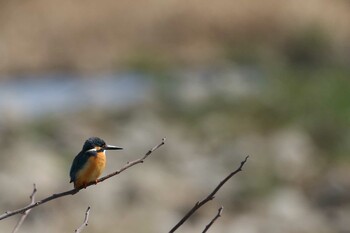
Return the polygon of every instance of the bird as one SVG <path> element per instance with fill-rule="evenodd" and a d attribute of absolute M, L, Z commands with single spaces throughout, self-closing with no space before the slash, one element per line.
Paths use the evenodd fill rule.
<path fill-rule="evenodd" d="M 89 137 L 85 142 L 82 149 L 74 159 L 71 166 L 70 173 L 70 183 L 74 183 L 74 189 L 86 188 L 90 182 L 95 182 L 97 185 L 97 179 L 102 173 L 106 165 L 106 150 L 122 150 L 123 148 L 106 144 L 104 140 L 98 137 Z"/>

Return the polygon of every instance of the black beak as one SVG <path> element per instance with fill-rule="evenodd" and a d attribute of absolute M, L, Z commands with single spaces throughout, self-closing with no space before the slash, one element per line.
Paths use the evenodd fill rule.
<path fill-rule="evenodd" d="M 106 150 L 122 150 L 123 148 L 111 145 L 107 145 L 103 148 Z"/>

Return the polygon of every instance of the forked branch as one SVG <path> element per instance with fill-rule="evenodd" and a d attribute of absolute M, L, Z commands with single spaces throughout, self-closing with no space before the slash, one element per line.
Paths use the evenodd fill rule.
<path fill-rule="evenodd" d="M 174 232 L 193 214 L 202 206 L 208 202 L 214 199 L 216 194 L 226 182 L 236 174 L 241 171 L 249 156 L 245 156 L 247 157 L 242 161 L 240 165 L 236 170 L 232 172 L 218 184 L 214 190 L 206 197 L 202 200 L 197 202 L 177 224 L 169 231 L 169 233 L 173 233 Z"/>
<path fill-rule="evenodd" d="M 25 210 L 23 214 L 17 223 L 13 231 L 11 232 L 14 233 L 18 232 L 19 229 L 28 215 L 31 210 L 32 209 Z M 30 199 L 31 201 L 30 205 L 35 203 L 35 194 L 37 191 L 36 185 L 34 182 L 33 186 L 33 190 L 31 196 L 30 194 Z"/>

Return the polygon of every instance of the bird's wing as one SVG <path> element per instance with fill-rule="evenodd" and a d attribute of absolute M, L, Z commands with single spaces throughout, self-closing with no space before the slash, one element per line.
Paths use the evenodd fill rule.
<path fill-rule="evenodd" d="M 98 152 L 88 151 L 90 152 L 85 152 L 81 151 L 74 159 L 70 170 L 70 182 L 71 182 L 75 181 L 77 172 L 83 168 L 83 167 L 86 163 L 89 157 L 94 155 Z"/>

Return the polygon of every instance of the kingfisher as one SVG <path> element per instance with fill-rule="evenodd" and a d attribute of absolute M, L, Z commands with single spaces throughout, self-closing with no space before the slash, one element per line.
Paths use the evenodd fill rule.
<path fill-rule="evenodd" d="M 94 181 L 97 185 L 97 180 L 103 171 L 105 167 L 106 163 L 106 150 L 122 150 L 123 148 L 106 144 L 105 141 L 100 138 L 96 137 L 91 137 L 86 140 L 84 144 L 82 149 L 74 159 L 70 171 L 70 183 L 74 181 L 74 188 L 78 189 L 79 188 L 86 188 L 87 184 Z"/>

